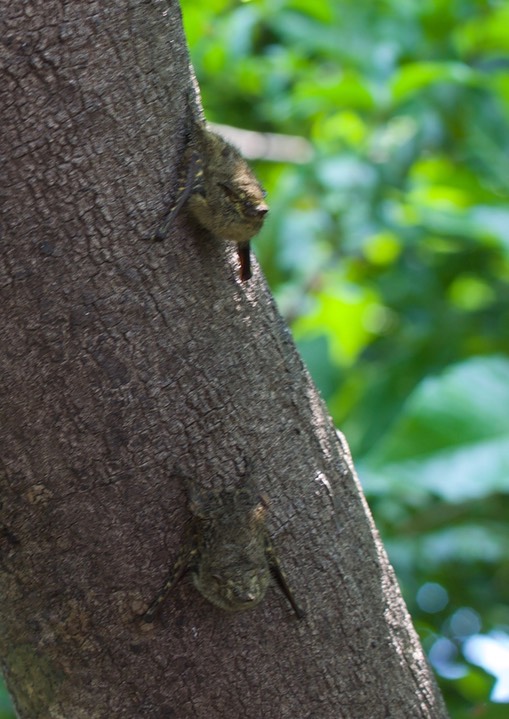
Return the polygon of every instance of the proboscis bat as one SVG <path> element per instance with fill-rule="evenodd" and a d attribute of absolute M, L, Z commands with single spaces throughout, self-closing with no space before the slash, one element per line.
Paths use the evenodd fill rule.
<path fill-rule="evenodd" d="M 264 597 L 272 576 L 284 593 L 298 618 L 304 618 L 304 613 L 295 601 L 276 553 L 266 525 L 267 502 L 252 487 L 233 490 L 210 491 L 191 494 L 189 505 L 192 514 L 189 535 L 183 546 L 176 562 L 157 595 L 143 616 L 143 622 L 153 622 L 163 602 L 185 573 L 190 572 L 193 584 L 204 597 L 216 606 L 228 611 L 241 611 L 256 606 Z"/>
<path fill-rule="evenodd" d="M 268 207 L 264 200 L 265 193 L 241 153 L 220 136 L 208 129 L 204 123 L 195 122 L 183 159 L 183 169 L 175 201 L 156 233 L 155 240 L 164 240 L 172 223 L 185 204 L 197 222 L 215 237 L 236 243 L 240 264 L 240 276 L 243 282 L 251 278 L 250 255 L 250 241 L 261 229 Z"/>

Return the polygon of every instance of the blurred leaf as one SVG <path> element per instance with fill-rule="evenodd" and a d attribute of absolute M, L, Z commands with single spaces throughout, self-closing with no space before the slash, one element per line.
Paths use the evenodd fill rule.
<path fill-rule="evenodd" d="M 363 319 L 376 301 L 376 297 L 371 293 L 361 293 L 356 289 L 338 285 L 336 290 L 330 289 L 329 293 L 321 292 L 316 299 L 315 310 L 295 321 L 293 328 L 296 339 L 300 341 L 307 337 L 326 336 L 331 355 L 337 364 L 344 365 L 352 362 L 366 342 L 366 337 L 370 334 Z"/>
<path fill-rule="evenodd" d="M 506 1 L 499 4 L 494 3 L 490 13 L 486 13 L 484 17 L 477 17 L 459 27 L 455 33 L 455 42 L 462 54 L 486 52 L 490 53 L 509 52 L 509 36 L 507 32 L 509 25 L 509 6 Z"/>
<path fill-rule="evenodd" d="M 458 501 L 471 497 L 481 497 L 497 491 L 509 491 L 509 364 L 509 360 L 501 357 L 472 359 L 445 372 L 439 377 L 425 379 L 409 398 L 401 417 L 390 433 L 362 462 L 361 475 L 368 491 L 382 477 L 390 478 L 389 483 L 393 485 L 420 487 L 449 501 Z"/>
<path fill-rule="evenodd" d="M 407 99 L 411 95 L 433 84 L 441 82 L 460 84 L 474 84 L 480 81 L 476 73 L 467 65 L 457 62 L 414 62 L 403 66 L 392 80 L 391 87 L 393 98 L 397 102 Z"/>
<path fill-rule="evenodd" d="M 455 684 L 457 689 L 468 701 L 478 703 L 484 702 L 488 700 L 494 683 L 493 677 L 478 668 L 471 668 L 468 674 L 455 680 Z"/>
<path fill-rule="evenodd" d="M 11 701 L 4 683 L 2 678 L 0 675 L 0 719 L 14 719 L 15 715 L 12 706 Z"/>

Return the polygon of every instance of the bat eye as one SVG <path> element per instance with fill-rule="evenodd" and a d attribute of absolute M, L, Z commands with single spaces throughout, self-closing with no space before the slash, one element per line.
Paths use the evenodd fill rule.
<path fill-rule="evenodd" d="M 229 199 L 233 201 L 237 201 L 240 199 L 242 199 L 237 192 L 235 192 L 233 188 L 227 184 L 225 183 L 218 183 L 219 185 L 224 191 L 226 195 Z"/>

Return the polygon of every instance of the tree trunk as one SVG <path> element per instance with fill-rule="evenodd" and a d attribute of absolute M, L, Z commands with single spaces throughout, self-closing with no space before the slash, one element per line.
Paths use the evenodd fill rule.
<path fill-rule="evenodd" d="M 164 243 L 149 241 L 177 189 L 179 167 L 195 97 L 177 2 L 10 0 L 3 3 L 1 37 L 2 76 L 0 84 L 3 175 L 1 271 L 0 577 L 1 581 L 0 650 L 5 677 L 20 718 L 50 718 L 303 719 L 439 718 L 446 714 L 351 467 L 345 444 L 337 437 L 256 267 L 252 281 L 240 283 L 235 250 L 200 231 L 183 212 Z M 299 622 L 281 593 L 270 587 L 263 602 L 250 611 L 229 614 L 206 601 L 186 578 L 174 589 L 153 625 L 143 625 L 139 617 L 158 590 L 181 545 L 188 514 L 182 474 L 191 475 L 201 488 L 238 487 L 250 461 L 254 467 L 252 480 L 270 499 L 269 528 L 294 594 L 308 613 Z"/>

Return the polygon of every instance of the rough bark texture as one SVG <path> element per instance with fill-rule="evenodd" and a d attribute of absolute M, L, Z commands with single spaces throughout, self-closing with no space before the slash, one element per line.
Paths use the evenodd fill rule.
<path fill-rule="evenodd" d="M 291 719 L 441 718 L 446 715 L 345 452 L 274 308 L 258 269 L 251 283 L 240 284 L 234 249 L 219 245 L 181 216 L 166 243 L 148 242 L 176 188 L 176 174 L 192 100 L 192 83 L 177 2 L 2 0 L 1 59 L 2 206 L 0 368 L 1 372 L 0 425 L 0 657 L 20 717 L 26 718 Z M 256 610 L 231 615 L 208 604 L 185 579 L 169 598 L 154 628 L 143 630 L 136 617 L 152 599 L 178 550 L 187 516 L 184 489 L 174 467 L 197 477 L 204 488 L 237 484 L 247 457 L 256 460 L 256 482 L 271 499 L 270 527 L 295 594 L 308 610 L 307 620 L 297 621 L 281 594 L 272 589 Z"/>

